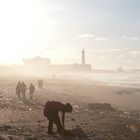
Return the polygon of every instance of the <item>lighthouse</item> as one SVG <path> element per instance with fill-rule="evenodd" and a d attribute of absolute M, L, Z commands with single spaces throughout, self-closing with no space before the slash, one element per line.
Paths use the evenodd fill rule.
<path fill-rule="evenodd" d="M 82 65 L 85 65 L 85 50 L 83 48 L 82 53 Z"/>

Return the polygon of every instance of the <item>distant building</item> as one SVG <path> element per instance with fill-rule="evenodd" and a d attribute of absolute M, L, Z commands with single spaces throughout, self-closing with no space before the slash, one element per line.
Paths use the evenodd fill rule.
<path fill-rule="evenodd" d="M 81 64 L 63 64 L 59 65 L 61 64 L 57 65 L 51 65 L 51 67 L 52 67 L 54 71 L 59 72 L 70 72 L 68 73 L 73 72 L 79 72 L 77 73 L 82 72 L 90 72 L 91 70 L 91 65 L 90 64 L 86 64 L 85 57 L 85 51 L 83 48 L 82 53 L 81 57 L 82 55 L 81 60 L 82 60 Z"/>
<path fill-rule="evenodd" d="M 37 57 L 27 59 L 23 59 L 24 63 L 24 64 L 32 66 L 41 66 L 50 65 L 51 63 L 50 59 L 46 58 L 42 58 L 39 56 L 35 56 Z"/>
<path fill-rule="evenodd" d="M 46 71 L 44 72 L 59 73 L 73 73 L 86 72 L 90 72 L 91 70 L 91 66 L 90 64 L 86 64 L 85 57 L 85 51 L 83 48 L 82 53 L 82 63 L 80 64 L 51 64 L 51 63 L 50 59 L 46 58 L 37 57 L 29 59 L 25 59 L 23 60 L 26 67 L 27 65 L 28 67 L 28 68 L 40 71 L 40 72 L 44 71 L 42 72 Z"/>

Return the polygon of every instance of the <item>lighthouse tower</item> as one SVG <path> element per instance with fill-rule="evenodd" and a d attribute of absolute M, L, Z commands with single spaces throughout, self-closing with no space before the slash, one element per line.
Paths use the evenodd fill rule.
<path fill-rule="evenodd" d="M 83 48 L 82 53 L 82 65 L 85 65 L 85 50 Z"/>

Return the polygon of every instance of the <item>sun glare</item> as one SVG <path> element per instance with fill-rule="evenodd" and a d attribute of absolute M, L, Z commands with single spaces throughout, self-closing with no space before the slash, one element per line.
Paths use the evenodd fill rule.
<path fill-rule="evenodd" d="M 17 63 L 21 63 L 22 58 L 27 56 L 32 53 L 28 51 L 28 48 L 30 48 L 30 46 L 28 46 L 28 43 L 32 34 L 34 27 L 34 26 L 36 23 L 37 18 L 38 14 L 37 12 L 38 8 L 38 5 L 36 0 L 3 0 L 5 1 L 0 1 L 0 63 L 7 64 Z"/>

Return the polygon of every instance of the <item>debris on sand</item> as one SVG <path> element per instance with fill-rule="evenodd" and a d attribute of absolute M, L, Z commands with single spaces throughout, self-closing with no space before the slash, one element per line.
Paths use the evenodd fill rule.
<path fill-rule="evenodd" d="M 138 131 L 137 126 L 136 126 L 132 124 L 127 124 L 129 125 L 125 126 L 133 132 L 137 132 Z"/>
<path fill-rule="evenodd" d="M 73 105 L 74 110 L 75 109 L 79 109 L 79 106 L 77 105 Z"/>
<path fill-rule="evenodd" d="M 76 121 L 75 118 L 71 118 L 71 121 Z"/>
<path fill-rule="evenodd" d="M 90 109 L 85 109 L 86 112 L 90 111 L 88 110 Z"/>
<path fill-rule="evenodd" d="M 31 109 L 33 108 L 29 108 L 29 111 L 33 110 Z"/>
<path fill-rule="evenodd" d="M 81 128 L 74 128 L 76 129 L 69 130 L 65 130 L 64 134 L 65 136 L 69 136 L 74 137 L 74 140 L 88 140 L 88 137 L 87 136 Z"/>
<path fill-rule="evenodd" d="M 4 98 L 3 97 L 2 93 L 0 91 L 0 99 Z"/>
<path fill-rule="evenodd" d="M 73 105 L 73 107 L 76 113 L 77 112 L 78 114 L 79 110 L 79 106 L 77 105 Z"/>
<path fill-rule="evenodd" d="M 20 140 L 18 139 L 22 140 L 24 139 L 20 139 L 22 138 L 17 136 L 11 135 L 0 134 L 0 140 Z"/>
<path fill-rule="evenodd" d="M 99 110 L 110 111 L 114 111 L 117 110 L 110 105 L 112 104 L 104 103 L 89 103 L 88 106 L 89 110 Z"/>

